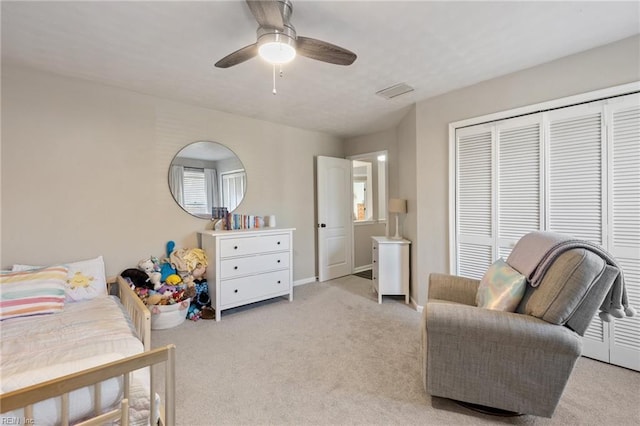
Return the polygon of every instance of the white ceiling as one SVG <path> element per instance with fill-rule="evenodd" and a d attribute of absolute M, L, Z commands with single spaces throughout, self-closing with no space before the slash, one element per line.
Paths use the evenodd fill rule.
<path fill-rule="evenodd" d="M 332 65 L 300 57 L 284 68 L 284 77 L 277 79 L 277 96 L 271 94 L 272 69 L 258 57 L 228 69 L 213 68 L 213 64 L 225 55 L 255 41 L 256 24 L 244 1 L 164 2 L 2 2 L 2 60 L 210 108 L 346 137 L 384 130 L 398 123 L 411 104 L 430 97 L 608 43 L 640 33 L 640 2 L 527 2 L 317 1 L 293 0 L 293 22 L 299 35 L 321 39 L 344 47 L 358 54 L 357 62 L 347 67 Z M 401 81 L 413 86 L 415 91 L 391 100 L 376 96 L 375 92 Z"/>

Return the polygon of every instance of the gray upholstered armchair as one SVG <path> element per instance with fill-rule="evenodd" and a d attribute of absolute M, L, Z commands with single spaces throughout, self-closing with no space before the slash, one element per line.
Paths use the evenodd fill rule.
<path fill-rule="evenodd" d="M 601 256 L 583 248 L 574 248 L 561 253 L 547 270 L 538 287 L 528 287 L 515 313 L 476 308 L 476 292 L 480 281 L 450 275 L 432 274 L 429 279 L 428 300 L 423 313 L 422 328 L 422 366 L 424 385 L 427 392 L 432 395 L 515 412 L 550 417 L 554 412 L 576 361 L 581 354 L 582 346 L 581 338 L 619 273 L 615 267 L 607 264 Z"/>

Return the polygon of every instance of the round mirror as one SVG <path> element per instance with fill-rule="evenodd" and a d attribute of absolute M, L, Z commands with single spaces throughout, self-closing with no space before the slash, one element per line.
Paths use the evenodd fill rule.
<path fill-rule="evenodd" d="M 228 212 L 232 212 L 241 202 L 244 196 L 246 188 L 246 173 L 242 163 L 235 153 L 225 146 L 216 142 L 204 141 L 198 141 L 188 145 L 178 152 L 171 163 L 168 176 L 169 187 L 174 199 L 185 211 L 199 218 L 209 219 L 220 214 L 220 208 L 226 208 Z"/>

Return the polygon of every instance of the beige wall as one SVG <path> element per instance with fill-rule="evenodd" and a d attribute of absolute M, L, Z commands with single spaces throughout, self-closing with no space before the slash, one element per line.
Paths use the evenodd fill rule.
<path fill-rule="evenodd" d="M 420 102 L 416 106 L 416 151 L 417 171 L 416 175 L 417 189 L 417 238 L 419 242 L 417 256 L 413 264 L 414 283 L 418 285 L 417 302 L 421 305 L 426 302 L 428 274 L 432 272 L 449 272 L 448 215 L 449 162 L 448 151 L 448 125 L 452 122 L 587 92 L 640 80 L 640 35 L 621 41 L 498 78 Z"/>
<path fill-rule="evenodd" d="M 417 262 L 417 255 L 421 242 L 418 237 L 418 210 L 417 177 L 416 144 L 416 108 L 412 107 L 397 128 L 398 154 L 398 163 L 402 166 L 398 170 L 398 196 L 407 200 L 407 213 L 402 219 L 403 236 L 412 242 L 410 249 L 410 256 L 411 282 L 410 286 L 411 298 L 415 304 L 420 304 L 418 297 L 419 282 L 418 278 L 420 269 Z"/>
<path fill-rule="evenodd" d="M 328 135 L 173 102 L 118 89 L 21 68 L 2 66 L 2 123 L 1 268 L 16 262 L 43 264 L 76 260 L 104 255 L 108 274 L 112 275 L 150 255 L 163 256 L 167 240 L 174 240 L 178 246 L 197 246 L 196 232 L 205 228 L 209 222 L 189 216 L 175 203 L 168 189 L 167 169 L 175 153 L 188 143 L 199 140 L 212 140 L 226 145 L 240 157 L 247 169 L 248 191 L 237 212 L 258 215 L 276 214 L 278 226 L 298 228 L 294 235 L 294 280 L 315 278 L 315 215 L 314 159 L 316 155 L 344 156 L 342 140 Z"/>

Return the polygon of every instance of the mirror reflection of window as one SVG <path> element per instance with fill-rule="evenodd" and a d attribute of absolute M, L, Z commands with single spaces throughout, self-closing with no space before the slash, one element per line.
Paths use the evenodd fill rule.
<path fill-rule="evenodd" d="M 381 154 L 377 156 L 378 187 L 378 215 L 377 219 L 381 221 L 386 219 L 387 209 L 386 179 L 386 171 L 387 167 L 386 160 L 386 154 Z"/>
<path fill-rule="evenodd" d="M 353 163 L 353 172 L 354 220 L 359 221 L 369 221 L 373 219 L 373 195 L 371 190 L 372 186 L 372 164 L 369 162 L 354 160 Z"/>
<path fill-rule="evenodd" d="M 190 212 L 196 214 L 208 214 L 207 201 L 207 193 L 206 189 L 204 169 L 184 168 L 183 175 L 183 198 L 184 208 Z"/>
<path fill-rule="evenodd" d="M 387 151 L 380 151 L 349 157 L 352 161 L 352 182 L 353 198 L 352 215 L 355 223 L 363 225 L 369 222 L 382 222 L 386 221 L 387 211 Z"/>
<path fill-rule="evenodd" d="M 231 172 L 221 173 L 221 189 L 222 205 L 226 207 L 231 211 L 234 210 L 242 199 L 245 192 L 246 180 L 246 174 L 244 170 L 237 170 Z"/>
<path fill-rule="evenodd" d="M 365 204 L 366 182 L 362 182 L 354 181 L 354 186 L 353 190 L 354 198 L 354 219 L 360 221 L 365 220 Z"/>

